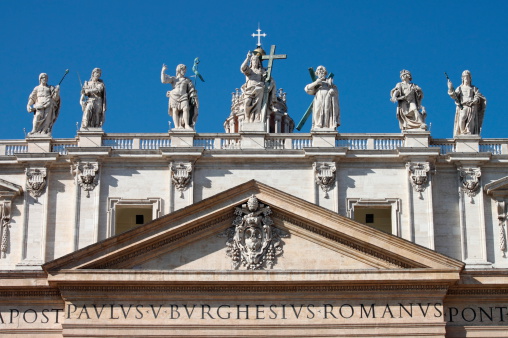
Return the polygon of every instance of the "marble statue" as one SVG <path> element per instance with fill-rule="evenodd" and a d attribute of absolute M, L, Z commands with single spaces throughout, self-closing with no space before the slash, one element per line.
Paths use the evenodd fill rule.
<path fill-rule="evenodd" d="M 60 85 L 52 86 L 48 85 L 48 75 L 42 72 L 39 76 L 39 85 L 35 87 L 29 97 L 27 108 L 28 113 L 34 113 L 33 124 L 33 128 L 29 135 L 42 134 L 50 135 L 54 124 L 58 116 L 60 109 Z"/>
<path fill-rule="evenodd" d="M 421 88 L 412 82 L 412 77 L 410 72 L 406 70 L 402 70 L 400 73 L 401 82 L 397 83 L 396 87 L 390 91 L 391 101 L 398 103 L 397 111 L 396 114 L 401 130 L 405 130 L 416 129 L 427 130 L 427 126 L 425 123 L 426 113 L 425 109 L 421 104 L 423 97 L 423 92 Z"/>
<path fill-rule="evenodd" d="M 175 125 L 175 129 L 181 129 L 194 130 L 198 115 L 199 102 L 198 100 L 197 91 L 191 80 L 185 76 L 186 70 L 186 66 L 182 64 L 179 64 L 176 69 L 176 76 L 170 76 L 164 73 L 167 67 L 164 63 L 161 72 L 161 82 L 172 84 L 173 89 L 167 92 L 167 96 L 169 99 L 169 108 L 168 113 L 173 119 Z"/>
<path fill-rule="evenodd" d="M 250 50 L 241 66 L 241 71 L 246 77 L 246 83 L 241 87 L 243 99 L 243 109 L 245 113 L 245 120 L 248 122 L 263 122 L 262 110 L 263 100 L 265 93 L 265 81 L 267 74 L 267 70 L 262 66 L 261 55 L 258 53 L 251 53 Z M 268 106 L 271 106 L 276 100 L 276 89 L 275 82 L 272 78 L 268 92 L 268 97 L 265 101 Z"/>
<path fill-rule="evenodd" d="M 105 120 L 106 104 L 106 88 L 102 79 L 100 79 L 102 73 L 100 68 L 95 68 L 92 72 L 90 81 L 85 81 L 82 87 L 80 101 L 83 113 L 81 128 L 101 128 L 103 125 Z"/>
<path fill-rule="evenodd" d="M 323 66 L 318 66 L 315 73 L 317 78 L 315 81 L 305 86 L 305 90 L 309 95 L 314 95 L 314 99 L 312 105 L 313 118 L 312 119 L 312 129 L 319 128 L 336 129 L 340 124 L 339 92 L 331 77 L 327 77 L 327 69 Z"/>
<path fill-rule="evenodd" d="M 456 108 L 454 127 L 454 137 L 460 135 L 480 135 L 483 120 L 486 107 L 486 99 L 479 91 L 477 87 L 473 86 L 471 82 L 472 80 L 470 71 L 466 70 L 462 73 L 462 84 L 454 90 L 452 82 L 448 79 L 448 93 L 451 98 L 455 100 Z"/>

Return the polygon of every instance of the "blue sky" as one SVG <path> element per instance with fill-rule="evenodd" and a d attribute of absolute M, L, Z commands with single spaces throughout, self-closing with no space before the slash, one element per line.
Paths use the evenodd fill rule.
<path fill-rule="evenodd" d="M 446 79 L 443 72 L 447 72 L 456 86 L 460 84 L 460 73 L 467 68 L 472 72 L 473 82 L 487 98 L 487 110 L 482 132 L 484 138 L 507 138 L 506 88 L 508 44 L 507 1 L 376 1 L 178 1 L 125 1 L 0 1 L 0 19 L 3 46 L 0 61 L 1 74 L 0 139 L 24 139 L 23 129 L 31 131 L 32 115 L 26 112 L 27 97 L 38 82 L 38 74 L 48 72 L 50 84 L 57 84 L 66 69 L 71 70 L 61 86 L 62 108 L 53 130 L 53 138 L 71 138 L 76 136 L 76 122 L 81 121 L 79 72 L 81 80 L 89 80 L 92 68 L 101 67 L 107 88 L 108 108 L 104 130 L 108 133 L 164 133 L 168 131 L 167 99 L 165 95 L 170 85 L 160 83 L 161 64 L 166 63 L 172 76 L 178 63 L 188 64 L 189 72 L 195 57 L 200 57 L 200 70 L 207 82 L 198 84 L 200 113 L 196 128 L 199 133 L 223 132 L 223 122 L 230 114 L 231 92 L 242 85 L 245 79 L 239 68 L 247 52 L 257 46 L 252 35 L 259 25 L 269 35 L 261 41 L 265 50 L 275 43 L 278 53 L 289 55 L 286 60 L 276 60 L 273 72 L 278 87 L 286 91 L 290 116 L 298 122 L 313 98 L 302 90 L 310 81 L 307 68 L 322 65 L 335 74 L 335 82 L 340 90 L 341 133 L 400 133 L 395 114 L 396 107 L 389 99 L 389 92 L 399 80 L 400 69 L 412 71 L 413 79 L 424 91 L 424 101 L 433 138 L 451 138 L 453 133 L 454 104 L 447 94 Z M 301 131 L 310 132 L 310 119 Z"/>

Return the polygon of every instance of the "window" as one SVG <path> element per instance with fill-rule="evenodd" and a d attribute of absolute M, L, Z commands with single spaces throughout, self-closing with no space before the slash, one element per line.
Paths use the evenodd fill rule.
<path fill-rule="evenodd" d="M 400 236 L 400 199 L 347 199 L 347 209 L 348 217 L 358 222 L 388 233 Z"/>
<path fill-rule="evenodd" d="M 108 236 L 111 236 L 119 234 L 141 225 L 145 224 L 159 217 L 160 217 L 161 198 L 134 199 L 108 198 L 108 203 L 109 207 L 108 212 Z"/>

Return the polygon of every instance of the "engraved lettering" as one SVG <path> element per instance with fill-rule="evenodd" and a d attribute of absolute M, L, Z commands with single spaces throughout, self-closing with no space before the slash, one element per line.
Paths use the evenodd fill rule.
<path fill-rule="evenodd" d="M 202 310 L 202 315 L 201 319 L 205 319 L 204 318 L 205 313 L 211 318 L 209 319 L 214 319 L 212 315 L 210 313 L 211 307 L 209 305 L 205 304 L 203 304 L 202 306 L 201 304 Z M 205 306 L 207 309 L 205 312 Z"/>
<path fill-rule="evenodd" d="M 420 309 L 424 317 L 426 317 L 426 315 L 428 311 L 428 309 L 430 305 L 430 303 L 428 303 L 426 309 L 425 307 L 425 311 L 424 311 L 421 303 L 418 303 Z"/>
<path fill-rule="evenodd" d="M 471 322 L 475 320 L 476 318 L 476 313 L 474 309 L 469 307 L 467 307 L 463 309 L 461 313 L 462 319 L 467 322 Z M 472 314 L 472 319 L 468 320 L 467 318 L 466 320 L 466 310 L 471 310 Z"/>
<path fill-rule="evenodd" d="M 347 319 L 351 318 L 354 314 L 354 308 L 349 304 L 343 304 L 339 309 L 339 313 L 341 316 L 342 317 Z M 345 316 L 343 313 L 343 308 L 345 307 L 349 307 L 350 314 L 349 316 Z"/>
<path fill-rule="evenodd" d="M 33 309 L 28 309 L 24 311 L 23 316 L 23 320 L 27 323 L 34 323 L 37 319 L 37 312 Z M 28 321 L 26 316 L 28 312 L 29 313 L 32 312 L 34 316 L 32 321 Z"/>
<path fill-rule="evenodd" d="M 337 318 L 333 313 L 333 306 L 330 304 L 324 304 L 324 319 L 328 319 L 328 313 L 332 315 L 336 320 Z"/>
<path fill-rule="evenodd" d="M 240 309 L 241 305 L 237 305 L 237 319 L 240 319 L 240 313 L 243 312 L 247 315 L 246 316 L 245 319 L 249 319 L 248 305 L 245 305 L 246 309 L 242 311 Z"/>
<path fill-rule="evenodd" d="M 411 302 L 409 305 L 409 311 L 403 304 L 399 303 L 399 318 L 402 318 L 402 310 L 404 310 L 412 319 L 413 315 L 413 307 L 412 309 L 413 304 Z"/>
<path fill-rule="evenodd" d="M 459 312 L 457 308 L 453 307 L 450 307 L 449 310 L 450 323 L 451 322 L 455 321 L 453 319 L 454 316 L 458 315 Z"/>
<path fill-rule="evenodd" d="M 189 313 L 188 309 L 186 304 L 184 305 L 183 305 L 188 316 L 188 319 L 190 319 L 196 306 L 196 304 L 193 304 L 192 311 Z"/>
<path fill-rule="evenodd" d="M 370 309 L 367 313 L 367 309 L 366 311 L 364 304 L 360 304 L 361 311 L 360 312 L 360 318 L 363 318 L 363 314 L 365 314 L 366 318 L 370 318 L 369 317 L 372 312 L 373 317 L 371 318 L 376 318 L 375 313 L 375 304 L 371 304 L 370 306 Z"/>
<path fill-rule="evenodd" d="M 86 315 L 87 319 L 91 319 L 88 313 L 88 311 L 86 305 L 83 305 L 82 309 L 77 319 L 81 319 L 81 317 L 83 314 L 84 312 Z"/>
<path fill-rule="evenodd" d="M 154 307 L 152 304 L 150 306 L 155 319 L 157 319 L 162 307 L 162 305 L 160 305 L 158 310 L 156 313 Z"/>
<path fill-rule="evenodd" d="M 49 322 L 49 317 L 45 316 L 47 315 L 44 313 L 49 311 L 49 309 L 43 309 L 41 313 L 44 318 L 44 319 L 40 320 L 42 321 L 40 322 L 44 324 Z M 45 319 L 45 321 L 43 320 Z"/>
<path fill-rule="evenodd" d="M 291 306 L 295 315 L 298 320 L 299 317 L 301 312 L 304 305 L 305 304 L 301 304 L 298 313 L 296 310 L 294 304 L 291 304 Z"/>
<path fill-rule="evenodd" d="M 440 303 L 435 303 L 434 306 L 435 309 L 438 313 L 438 315 L 434 314 L 435 315 L 433 316 L 438 318 L 443 316 L 443 313 L 440 308 L 443 305 Z"/>
<path fill-rule="evenodd" d="M 103 311 L 105 306 L 107 305 L 103 304 L 100 312 L 98 312 L 96 304 L 93 304 L 94 310 L 96 314 L 98 320 L 99 318 L 100 320 L 100 317 Z"/>
<path fill-rule="evenodd" d="M 483 322 L 483 315 L 481 314 L 485 314 L 485 315 L 492 323 L 493 319 L 493 308 L 491 307 L 489 307 L 490 311 L 490 315 L 481 307 L 479 307 L 480 313 L 480 322 Z"/>
<path fill-rule="evenodd" d="M 386 305 L 385 309 L 381 318 L 384 318 L 387 312 L 390 314 L 391 318 L 396 318 L 393 315 L 393 314 L 390 308 L 389 304 L 386 304 Z"/>
<path fill-rule="evenodd" d="M 174 304 L 171 304 L 170 306 L 171 310 L 171 314 L 170 318 L 173 319 L 178 319 L 180 316 L 180 314 L 178 310 L 178 305 Z M 177 317 L 174 316 L 176 312 L 177 316 Z"/>
<path fill-rule="evenodd" d="M 67 319 L 70 319 L 70 315 L 71 313 L 70 308 L 71 306 L 75 308 L 74 309 L 72 312 L 73 314 L 77 309 L 77 307 L 76 306 L 72 304 L 68 304 L 67 309 Z"/>
<path fill-rule="evenodd" d="M 308 314 L 307 317 L 309 319 L 313 319 L 315 316 L 314 312 L 311 309 L 311 307 L 314 308 L 314 305 L 313 304 L 309 304 L 308 306 L 307 304 L 307 309 L 310 313 L 313 316 L 311 317 L 310 318 Z"/>
<path fill-rule="evenodd" d="M 143 318 L 143 314 L 141 310 L 139 309 L 144 307 L 142 306 L 144 305 L 137 305 L 136 308 L 137 313 L 138 311 L 139 316 L 139 318 L 137 314 L 135 317 L 137 319 L 141 319 Z"/>
<path fill-rule="evenodd" d="M 508 309 L 508 307 L 496 307 L 494 308 L 501 310 L 499 311 L 500 313 L 500 321 L 504 322 L 502 321 L 504 321 L 503 310 L 504 309 Z"/>
<path fill-rule="evenodd" d="M 124 319 L 126 319 L 130 311 L 133 304 L 129 304 L 129 307 L 126 313 L 124 310 L 124 307 L 122 303 L 121 306 L 120 304 L 121 310 L 124 316 Z"/>
<path fill-rule="evenodd" d="M 272 314 L 273 314 L 273 318 L 272 316 L 268 317 L 271 319 L 276 319 L 277 317 L 277 313 L 273 310 L 274 306 L 276 309 L 276 305 L 275 304 L 271 304 L 269 308 Z"/>
<path fill-rule="evenodd" d="M 229 310 L 227 313 L 227 317 L 223 317 L 220 312 L 222 307 L 230 309 L 230 306 L 228 305 L 220 305 L 217 309 L 217 316 L 222 319 L 230 319 L 231 312 Z"/>
<path fill-rule="evenodd" d="M 119 317 L 115 317 L 113 316 L 114 314 L 114 304 L 110 304 L 110 319 L 119 319 Z"/>
<path fill-rule="evenodd" d="M 56 312 L 55 315 L 55 323 L 59 323 L 59 314 L 60 310 L 62 312 L 64 312 L 64 309 L 51 309 L 51 312 L 55 311 Z"/>

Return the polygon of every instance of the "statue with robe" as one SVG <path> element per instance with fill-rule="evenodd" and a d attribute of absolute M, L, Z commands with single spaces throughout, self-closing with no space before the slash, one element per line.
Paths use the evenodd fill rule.
<path fill-rule="evenodd" d="M 421 104 L 423 97 L 423 92 L 421 88 L 412 82 L 412 76 L 410 72 L 406 70 L 402 70 L 400 73 L 400 77 L 402 81 L 398 83 L 390 92 L 392 102 L 397 102 L 397 109 L 396 114 L 401 131 L 414 129 L 427 130 L 427 126 L 425 123 L 426 113 L 425 109 Z"/>
<path fill-rule="evenodd" d="M 194 130 L 198 115 L 199 102 L 198 100 L 197 91 L 191 80 L 185 76 L 186 70 L 186 66 L 182 64 L 179 64 L 176 69 L 176 76 L 170 76 L 165 73 L 167 67 L 164 63 L 161 72 L 161 82 L 171 84 L 173 89 L 167 92 L 166 96 L 169 98 L 169 107 L 168 114 L 172 117 L 175 127 L 174 129 Z"/>
<path fill-rule="evenodd" d="M 82 108 L 83 114 L 81 129 L 85 128 L 102 128 L 105 120 L 105 114 L 107 106 L 106 103 L 106 88 L 102 79 L 100 79 L 102 73 L 100 68 L 95 68 L 92 72 L 90 80 L 84 82 L 81 92 L 80 103 Z"/>
<path fill-rule="evenodd" d="M 60 109 L 60 85 L 54 86 L 48 85 L 48 75 L 42 72 L 39 76 L 39 85 L 35 87 L 29 96 L 27 107 L 27 111 L 30 113 L 34 113 L 33 124 L 33 128 L 29 135 L 39 134 L 50 135 L 54 124 L 58 116 Z"/>
<path fill-rule="evenodd" d="M 327 77 L 328 73 L 324 66 L 318 66 L 315 73 L 317 78 L 315 81 L 305 86 L 305 90 L 309 95 L 314 95 L 314 99 L 312 103 L 312 130 L 317 128 L 336 129 L 340 124 L 339 93 L 337 87 L 333 82 L 333 77 Z"/>
<path fill-rule="evenodd" d="M 478 88 L 472 85 L 472 79 L 470 71 L 466 70 L 462 73 L 462 84 L 454 90 L 452 82 L 448 79 L 448 93 L 452 99 L 454 99 L 456 106 L 456 110 L 454 124 L 454 136 L 465 135 L 480 135 L 482 125 L 487 103 L 486 98 L 479 92 Z"/>
<path fill-rule="evenodd" d="M 246 83 L 241 87 L 242 93 L 243 107 L 246 122 L 264 122 L 267 116 L 262 116 L 263 110 L 263 102 L 266 102 L 267 107 L 267 111 L 271 110 L 271 106 L 275 103 L 277 99 L 275 82 L 272 77 L 268 90 L 265 90 L 265 80 L 267 75 L 267 71 L 262 65 L 262 54 L 256 50 L 255 53 L 248 52 L 246 58 L 242 64 L 240 70 L 246 77 Z M 264 98 L 265 94 L 269 97 Z"/>

